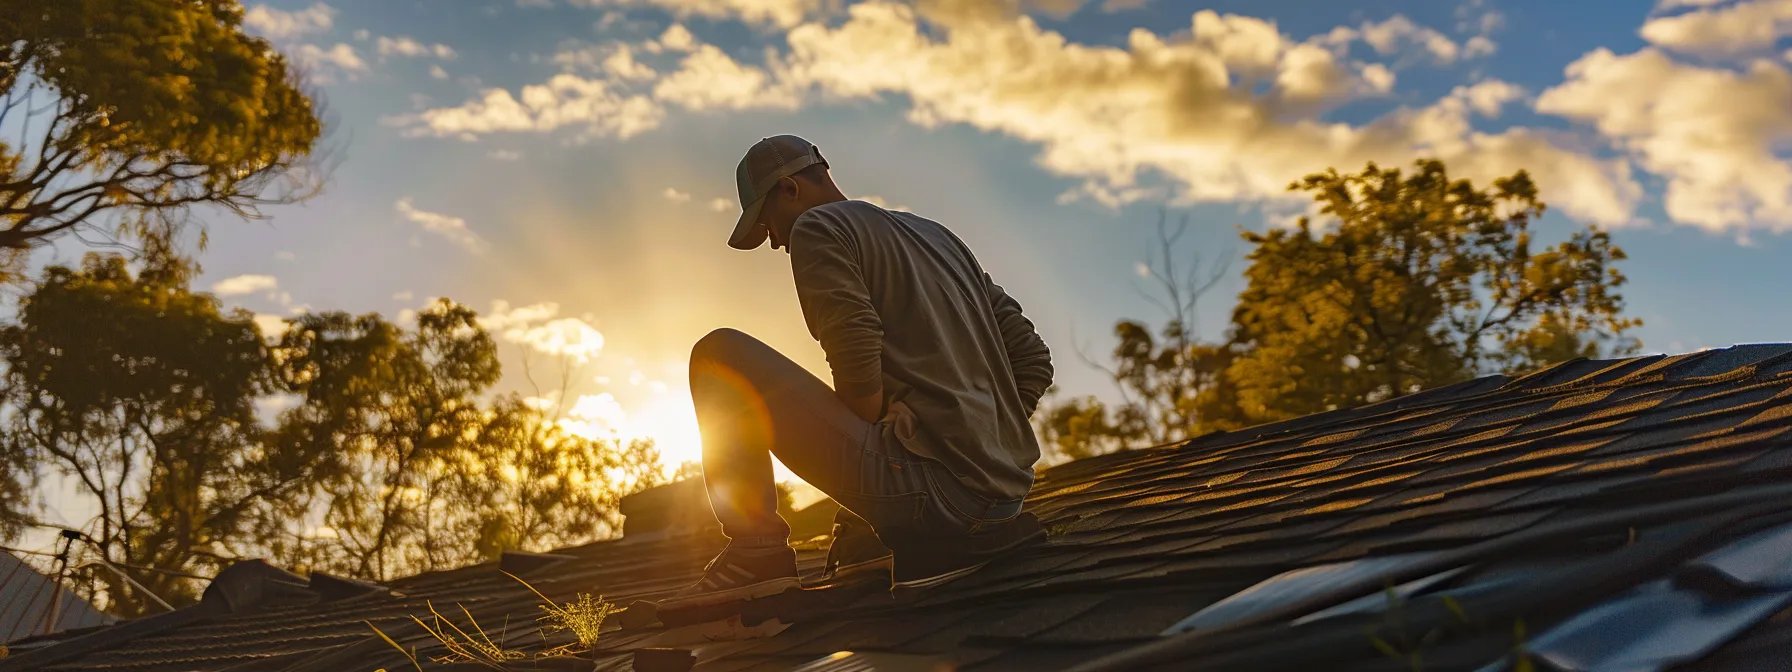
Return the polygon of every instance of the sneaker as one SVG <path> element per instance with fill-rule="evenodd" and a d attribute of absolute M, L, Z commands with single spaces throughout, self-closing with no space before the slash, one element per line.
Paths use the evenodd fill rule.
<path fill-rule="evenodd" d="M 969 575 L 996 560 L 1045 541 L 1047 533 L 1032 514 L 1024 512 L 1015 518 L 959 538 L 943 537 L 907 549 L 896 557 L 893 573 L 893 589 L 918 589 L 935 587 Z"/>
<path fill-rule="evenodd" d="M 823 571 L 818 580 L 824 582 L 830 582 L 880 571 L 887 573 L 893 563 L 893 554 L 879 539 L 870 528 L 862 525 L 845 525 L 836 523 L 833 528 L 833 534 Z"/>
<path fill-rule="evenodd" d="M 658 604 L 658 609 L 665 610 L 709 606 L 776 595 L 790 589 L 800 589 L 795 552 L 789 546 L 764 548 L 739 548 L 729 545 L 707 565 L 700 580 Z"/>

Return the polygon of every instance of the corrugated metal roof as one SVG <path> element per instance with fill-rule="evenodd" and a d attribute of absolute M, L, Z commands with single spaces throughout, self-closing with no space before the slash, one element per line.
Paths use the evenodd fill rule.
<path fill-rule="evenodd" d="M 94 609 L 84 601 L 12 554 L 0 551 L 0 643 L 14 641 L 22 638 L 111 623 L 112 618 Z"/>

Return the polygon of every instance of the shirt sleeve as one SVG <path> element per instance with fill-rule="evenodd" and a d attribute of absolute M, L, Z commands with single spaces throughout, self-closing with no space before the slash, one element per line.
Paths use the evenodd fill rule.
<path fill-rule="evenodd" d="M 873 307 L 861 264 L 857 242 L 840 222 L 829 215 L 812 210 L 798 219 L 792 227 L 790 245 L 793 275 L 800 306 L 810 332 L 820 343 L 832 371 L 836 389 L 849 395 L 864 396 L 877 391 L 883 385 L 881 364 L 883 331 L 880 317 Z"/>
<path fill-rule="evenodd" d="M 1035 410 L 1040 399 L 1051 385 L 1054 371 L 1051 361 L 1049 348 L 1037 332 L 1035 326 L 1024 315 L 1019 303 L 985 273 L 993 310 L 1023 407 L 1029 415 Z"/>

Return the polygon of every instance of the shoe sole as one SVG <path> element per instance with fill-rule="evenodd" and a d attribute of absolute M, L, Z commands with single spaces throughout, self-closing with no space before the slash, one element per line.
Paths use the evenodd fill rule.
<path fill-rule="evenodd" d="M 873 559 L 838 567 L 831 573 L 822 576 L 818 579 L 823 582 L 832 582 L 869 574 L 876 571 L 881 570 L 887 575 L 893 565 L 893 555 L 886 555 Z"/>
<path fill-rule="evenodd" d="M 788 590 L 803 588 L 800 579 L 796 577 L 787 577 L 720 591 L 708 592 L 681 598 L 674 598 L 663 601 L 655 605 L 658 610 L 676 610 L 720 605 L 735 601 L 743 601 L 767 597 L 783 593 Z"/>

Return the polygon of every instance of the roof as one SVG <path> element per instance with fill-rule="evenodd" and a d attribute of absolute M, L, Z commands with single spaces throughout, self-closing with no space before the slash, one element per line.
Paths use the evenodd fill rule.
<path fill-rule="evenodd" d="M 728 624 L 661 624 L 640 604 L 606 624 L 597 659 L 551 669 L 659 669 L 664 660 L 694 657 L 701 671 L 897 669 L 1278 670 L 1411 670 L 1502 670 L 1522 651 L 1541 669 L 1778 670 L 1792 648 L 1792 452 L 1792 345 L 1749 345 L 1685 355 L 1570 362 L 1522 377 L 1493 376 L 1368 406 L 1195 439 L 1178 445 L 1104 455 L 1044 470 L 1027 503 L 1049 529 L 1052 542 L 919 597 L 894 598 L 882 588 L 846 587 L 757 601 Z M 373 585 L 315 575 L 306 580 L 259 564 L 229 567 L 195 607 L 61 638 L 40 639 L 0 670 L 288 670 L 411 669 L 366 623 L 428 656 L 430 642 L 407 616 L 463 608 L 514 647 L 540 648 L 535 596 L 497 570 L 516 572 L 556 601 L 589 591 L 623 605 L 664 595 L 692 581 L 723 541 L 712 533 L 630 532 L 625 538 Z M 805 572 L 818 569 L 827 539 L 818 537 L 798 549 Z M 726 627 L 775 635 L 738 641 L 707 641 Z"/>
<path fill-rule="evenodd" d="M 0 552 L 0 643 L 31 636 L 110 623 L 112 619 L 94 609 L 84 601 L 12 554 Z"/>

